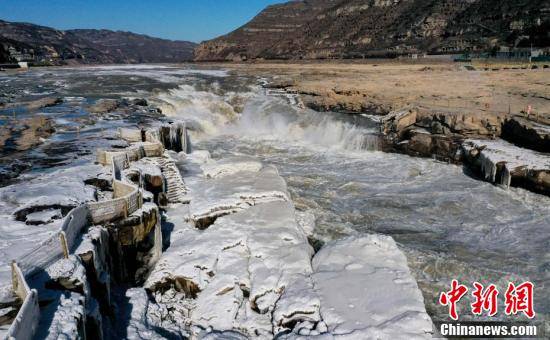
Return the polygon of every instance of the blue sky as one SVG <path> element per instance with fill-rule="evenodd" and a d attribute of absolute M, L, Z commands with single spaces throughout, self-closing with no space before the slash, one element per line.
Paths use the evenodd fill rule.
<path fill-rule="evenodd" d="M 136 32 L 158 37 L 176 40 L 188 40 L 197 42 L 213 38 L 231 31 L 247 22 L 269 4 L 285 2 L 285 0 L 160 0 L 153 1 L 143 0 L 5 0 L 0 0 L 0 20 L 29 22 L 61 29 L 84 28 L 101 28 Z"/>

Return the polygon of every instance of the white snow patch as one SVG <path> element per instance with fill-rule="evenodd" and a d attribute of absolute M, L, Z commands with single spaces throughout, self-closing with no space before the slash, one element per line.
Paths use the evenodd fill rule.
<path fill-rule="evenodd" d="M 194 181 L 187 181 L 190 194 L 192 198 L 190 205 L 190 218 L 195 222 L 205 218 L 214 218 L 245 209 L 251 206 L 262 202 L 279 201 L 289 201 L 290 199 L 285 182 L 274 167 L 267 166 L 257 172 L 243 171 L 239 172 L 219 178 L 209 179 L 198 179 Z"/>
<path fill-rule="evenodd" d="M 407 261 L 403 253 L 399 250 L 391 237 L 374 235 L 368 235 L 364 237 L 351 237 L 330 243 L 321 249 L 313 258 L 313 281 L 321 302 L 321 317 L 328 327 L 328 332 L 334 336 L 343 336 L 350 339 L 395 339 L 399 338 L 416 339 L 431 339 L 432 325 L 431 320 L 426 312 L 422 295 L 407 265 Z"/>

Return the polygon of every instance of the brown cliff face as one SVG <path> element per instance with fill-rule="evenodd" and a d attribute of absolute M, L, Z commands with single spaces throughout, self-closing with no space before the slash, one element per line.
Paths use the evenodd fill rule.
<path fill-rule="evenodd" d="M 289 58 L 291 49 L 297 45 L 294 39 L 302 36 L 307 24 L 316 20 L 317 16 L 337 4 L 339 0 L 318 0 L 316 1 L 295 1 L 283 4 L 269 6 L 247 24 L 227 35 L 202 44 L 195 50 L 195 59 L 212 61 L 221 60 L 238 60 L 242 58 L 254 58 L 258 57 L 274 59 L 283 58 Z"/>
<path fill-rule="evenodd" d="M 356 58 L 382 56 L 393 56 L 411 53 L 459 53 L 467 51 L 489 51 L 500 46 L 550 46 L 550 0 L 352 0 L 309 0 L 305 1 L 295 1 L 268 7 L 247 24 L 227 35 L 202 43 L 195 51 L 195 59 L 200 61 L 249 59 L 254 58 L 285 59 Z"/>
<path fill-rule="evenodd" d="M 27 23 L 13 23 L 0 20 L 0 62 L 14 62 L 15 60 L 7 51 L 11 47 L 20 52 L 24 52 L 37 61 L 45 61 L 55 64 L 61 64 L 69 62 L 84 63 L 117 63 L 180 62 L 193 60 L 193 50 L 196 44 L 184 41 L 171 41 L 128 32 L 104 30 L 73 30 L 63 31 Z"/>

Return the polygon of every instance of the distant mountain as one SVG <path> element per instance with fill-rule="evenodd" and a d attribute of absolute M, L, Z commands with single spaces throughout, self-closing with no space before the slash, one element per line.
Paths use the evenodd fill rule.
<path fill-rule="evenodd" d="M 47 62 L 55 64 L 78 63 L 163 63 L 188 61 L 193 59 L 193 50 L 196 44 L 191 42 L 166 40 L 128 32 L 90 29 L 62 31 L 47 27 L 26 23 L 13 23 L 0 20 L 0 62 L 13 62 L 18 60 L 31 60 Z"/>
<path fill-rule="evenodd" d="M 244 26 L 226 35 L 200 44 L 195 51 L 195 59 L 203 61 L 249 59 L 254 58 L 281 59 L 354 58 L 359 57 L 392 56 L 424 52 L 441 54 L 496 50 L 502 46 L 511 47 L 550 47 L 550 0 L 304 0 L 269 6 Z"/>

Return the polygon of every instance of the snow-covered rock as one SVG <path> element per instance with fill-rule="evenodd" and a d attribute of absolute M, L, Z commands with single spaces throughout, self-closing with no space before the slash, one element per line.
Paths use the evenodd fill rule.
<path fill-rule="evenodd" d="M 314 233 L 315 226 L 316 222 L 315 220 L 315 216 L 312 212 L 308 211 L 297 211 L 296 214 L 297 222 L 304 232 L 308 237 L 312 236 Z"/>
<path fill-rule="evenodd" d="M 56 262 L 46 269 L 49 278 L 45 286 L 51 289 L 66 290 L 82 294 L 86 297 L 90 297 L 90 289 L 88 280 L 86 274 L 86 270 L 78 257 L 74 255 L 70 255 L 68 259 L 63 259 Z"/>
<path fill-rule="evenodd" d="M 545 193 L 550 193 L 550 156 L 546 154 L 531 150 L 519 147 L 502 140 L 465 140 L 462 146 L 468 161 L 478 167 L 480 171 L 487 181 L 503 185 L 509 187 L 514 179 L 524 183 L 523 185 L 531 189 Z"/>
<path fill-rule="evenodd" d="M 62 211 L 59 209 L 49 209 L 47 210 L 39 211 L 32 213 L 26 215 L 26 221 L 25 219 L 26 224 L 33 225 L 45 224 L 53 222 L 53 220 L 62 218 Z"/>
<path fill-rule="evenodd" d="M 267 166 L 256 172 L 243 171 L 217 178 L 211 179 L 199 179 L 195 181 L 187 181 L 189 189 L 190 195 L 192 199 L 189 207 L 190 211 L 190 219 L 200 228 L 208 227 L 209 224 L 218 217 L 246 209 L 256 204 L 265 202 L 278 201 L 290 201 L 290 196 L 287 191 L 286 182 L 279 175 L 277 169 L 271 166 Z"/>
<path fill-rule="evenodd" d="M 126 293 L 126 298 L 128 299 L 128 303 L 125 317 L 128 319 L 128 323 L 126 331 L 126 338 L 130 340 L 141 340 L 166 339 L 166 337 L 156 332 L 149 322 L 148 314 L 151 313 L 150 307 L 151 303 L 144 289 L 134 288 L 128 290 Z"/>
<path fill-rule="evenodd" d="M 409 269 L 404 254 L 399 250 L 391 237 L 374 235 L 361 237 L 351 237 L 329 243 L 318 252 L 313 259 L 313 282 L 320 301 L 320 313 L 330 335 L 350 339 L 424 339 L 431 338 L 432 326 L 431 320 L 426 312 L 422 295 Z"/>
<path fill-rule="evenodd" d="M 41 312 L 42 316 L 36 336 L 38 338 L 50 340 L 59 339 L 82 339 L 85 335 L 85 322 L 86 318 L 85 297 L 79 293 L 69 292 L 71 293 L 60 294 L 58 298 L 58 302 L 52 303 Z"/>
<path fill-rule="evenodd" d="M 181 315 L 188 323 L 206 328 L 211 327 L 216 331 L 238 330 L 250 336 L 264 338 L 273 338 L 273 328 L 282 328 L 293 319 L 318 319 L 318 302 L 313 295 L 313 286 L 310 278 L 312 249 L 309 245 L 306 236 L 296 222 L 293 204 L 282 201 L 258 204 L 243 211 L 219 218 L 208 229 L 201 231 L 189 226 L 172 233 L 171 245 L 162 256 L 145 285 L 150 291 L 162 291 L 171 286 L 183 291 L 193 305 L 189 318 Z"/>
<path fill-rule="evenodd" d="M 130 166 L 130 171 L 135 170 L 139 171 L 143 176 L 151 177 L 154 178 L 158 177 L 162 177 L 162 173 L 160 168 L 156 165 L 152 163 L 149 159 L 145 158 L 135 162 L 132 162 Z"/>

